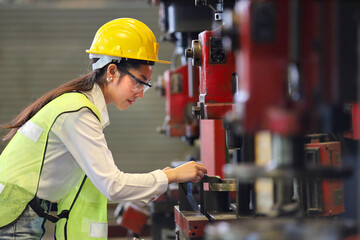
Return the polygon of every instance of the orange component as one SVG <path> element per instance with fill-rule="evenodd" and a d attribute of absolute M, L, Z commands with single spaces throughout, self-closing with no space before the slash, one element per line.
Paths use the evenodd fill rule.
<path fill-rule="evenodd" d="M 135 233 L 140 234 L 146 223 L 149 216 L 149 213 L 144 210 L 140 207 L 133 203 L 130 203 L 125 209 L 123 215 L 122 214 L 120 225 L 127 229 L 131 230 Z"/>

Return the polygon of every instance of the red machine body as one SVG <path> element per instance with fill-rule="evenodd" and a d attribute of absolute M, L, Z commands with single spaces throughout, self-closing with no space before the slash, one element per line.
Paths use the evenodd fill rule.
<path fill-rule="evenodd" d="M 166 114 L 164 126 L 165 134 L 170 137 L 180 137 L 185 136 L 189 138 L 197 138 L 199 135 L 199 130 L 198 121 L 192 114 L 192 108 L 196 103 L 198 98 L 199 92 L 198 88 L 199 82 L 198 68 L 193 68 L 193 86 L 189 86 L 188 68 L 192 66 L 184 65 L 174 70 L 169 70 L 164 73 L 166 105 Z"/>
<path fill-rule="evenodd" d="M 356 140 L 360 140 L 360 104 L 356 103 L 358 104 L 352 104 L 352 117 L 353 135 L 353 139 Z"/>
<path fill-rule="evenodd" d="M 288 30 L 289 28 L 288 21 L 284 20 L 289 18 L 288 13 L 289 6 L 287 1 L 270 1 L 268 6 L 269 10 L 276 9 L 276 13 L 270 20 L 272 25 L 273 32 L 266 38 L 261 39 L 261 33 L 258 35 L 252 31 L 252 27 L 257 28 L 251 24 L 258 24 L 252 20 L 256 19 L 257 10 L 256 1 L 241 1 L 237 9 L 238 16 L 241 20 L 239 27 L 240 36 L 239 40 L 240 50 L 238 56 L 237 67 L 239 75 L 239 89 L 244 102 L 244 131 L 249 134 L 253 134 L 261 129 L 274 127 L 272 123 L 277 121 L 265 122 L 276 117 L 272 116 L 277 113 L 276 108 L 285 107 L 286 85 L 286 75 L 289 51 L 288 44 Z M 289 114 L 283 114 L 283 119 Z M 271 115 L 270 119 L 267 115 Z"/>
<path fill-rule="evenodd" d="M 349 138 L 355 140 L 360 140 L 360 104 L 356 103 L 352 103 L 354 104 L 350 104 L 351 118 L 351 123 L 352 129 L 348 132 L 343 135 L 347 138 Z"/>
<path fill-rule="evenodd" d="M 331 46 L 335 46 L 335 25 L 333 20 L 334 8 L 334 3 L 330 1 L 321 2 L 313 1 L 301 1 L 301 9 L 299 17 L 302 24 L 291 26 L 289 11 L 291 2 L 279 0 L 267 1 L 253 1 L 242 1 L 238 4 L 237 11 L 239 22 L 239 32 L 241 32 L 239 40 L 240 51 L 237 57 L 237 71 L 239 75 L 239 86 L 242 102 L 244 102 L 244 132 L 251 134 L 264 129 L 284 135 L 298 135 L 307 132 L 317 132 L 319 126 L 317 112 L 313 110 L 317 107 L 315 101 L 322 104 L 332 104 L 339 100 L 336 91 L 336 74 L 335 50 Z M 299 75 L 298 93 L 302 94 L 295 99 L 289 95 L 289 81 L 288 76 L 295 73 Z M 324 17 L 327 27 L 319 30 L 320 21 Z M 320 13 L 318 4 L 323 4 L 324 12 Z M 289 29 L 295 32 L 297 27 L 301 34 L 291 33 Z M 320 91 L 322 94 L 314 98 Z M 267 16 L 264 20 L 264 10 Z M 320 30 L 324 36 L 319 36 Z"/>
<path fill-rule="evenodd" d="M 226 52 L 219 37 L 218 37 L 217 29 L 212 31 L 205 31 L 199 34 L 199 41 L 201 48 L 200 84 L 200 92 L 198 104 L 200 116 L 201 161 L 208 169 L 208 174 L 224 177 L 223 168 L 226 162 L 225 131 L 222 124 L 222 119 L 227 112 L 233 109 L 233 94 L 236 90 L 235 61 L 235 56 L 233 52 Z"/>
<path fill-rule="evenodd" d="M 344 196 L 343 181 L 338 179 L 327 179 L 323 180 L 312 180 L 308 182 L 308 186 L 305 187 L 308 192 L 308 196 L 306 209 L 309 215 L 324 216 L 328 216 L 337 215 L 345 211 L 344 202 Z M 333 167 L 341 167 L 342 165 L 341 155 L 340 142 L 322 142 L 316 141 L 305 145 L 307 165 Z"/>
<path fill-rule="evenodd" d="M 205 235 L 205 229 L 209 224 L 209 220 L 206 216 L 199 212 L 193 211 L 180 211 L 179 206 L 175 206 L 174 211 L 175 222 L 179 229 L 182 231 L 179 233 L 180 237 L 179 239 L 192 239 L 196 240 L 200 239 L 204 239 Z M 232 213 L 225 213 L 225 212 L 218 215 L 216 213 L 212 216 L 215 221 L 221 221 L 232 222 L 236 220 L 236 216 Z"/>
<path fill-rule="evenodd" d="M 216 36 L 216 30 L 212 31 L 205 31 L 199 34 L 199 39 L 201 46 L 201 50 L 202 58 L 200 70 L 200 92 L 198 106 L 200 105 L 201 109 L 201 119 L 221 119 L 225 114 L 227 112 L 233 108 L 233 94 L 236 90 L 234 85 L 235 61 L 234 53 L 225 51 L 222 44 L 221 38 Z"/>
<path fill-rule="evenodd" d="M 187 238 L 184 239 L 199 239 L 203 238 L 205 234 L 204 230 L 207 225 L 208 225 L 209 221 L 207 217 L 199 212 L 191 211 L 183 212 L 185 211 L 180 211 L 178 206 L 175 206 L 174 211 L 174 216 L 176 225 L 181 229 L 182 233 L 179 233 Z"/>
<path fill-rule="evenodd" d="M 225 136 L 225 132 L 223 128 L 222 121 L 221 119 L 209 120 L 211 119 L 205 119 L 200 121 L 200 128 L 201 150 L 201 158 L 202 162 L 207 168 L 208 174 L 218 176 L 224 178 L 223 168 L 226 163 L 226 153 Z"/>
<path fill-rule="evenodd" d="M 223 118 L 227 112 L 233 109 L 233 95 L 236 89 L 235 80 L 236 80 L 235 67 L 235 56 L 233 52 L 226 52 L 223 46 L 217 30 L 212 31 L 204 31 L 200 33 L 197 40 L 193 40 L 193 46 L 191 50 L 189 49 L 190 54 L 193 59 L 195 66 L 199 66 L 199 94 L 197 107 L 193 108 L 195 113 L 200 119 L 201 161 L 207 168 L 207 174 L 224 178 L 223 168 L 226 162 L 227 152 L 225 141 L 225 130 L 223 127 Z M 202 239 L 205 235 L 204 231 L 205 227 L 209 222 L 209 218 L 199 211 L 181 211 L 177 205 L 174 209 L 175 221 L 181 239 Z M 229 213 L 227 214 L 221 214 L 222 218 L 217 220 L 235 220 L 235 213 Z"/>

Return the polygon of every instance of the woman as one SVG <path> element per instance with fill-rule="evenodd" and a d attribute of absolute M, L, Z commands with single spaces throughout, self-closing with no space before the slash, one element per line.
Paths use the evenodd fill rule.
<path fill-rule="evenodd" d="M 174 169 L 168 168 L 145 174 L 126 174 L 118 169 L 107 146 L 102 129 L 110 123 L 106 105 L 112 103 L 120 110 L 125 110 L 143 96 L 145 91 L 152 86 L 149 82 L 155 62 L 169 63 L 158 59 L 158 47 L 155 36 L 147 26 L 138 20 L 127 18 L 120 18 L 108 22 L 97 31 L 91 47 L 87 52 L 92 60 L 93 71 L 84 76 L 69 82 L 47 93 L 25 109 L 11 122 L 1 127 L 11 130 L 3 139 L 11 140 L 0 156 L 0 239 L 38 239 L 43 236 L 45 218 L 56 223 L 56 239 L 85 239 L 89 238 L 106 239 L 107 235 L 106 213 L 107 199 L 114 201 L 153 200 L 166 191 L 167 184 L 175 182 L 200 181 L 207 170 L 201 163 L 189 162 Z M 58 202 L 58 216 L 52 216 L 47 213 L 51 206 L 51 202 Z"/>

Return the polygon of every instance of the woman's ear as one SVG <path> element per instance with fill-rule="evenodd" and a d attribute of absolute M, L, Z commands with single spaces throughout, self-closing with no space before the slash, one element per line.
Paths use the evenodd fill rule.
<path fill-rule="evenodd" d="M 112 79 L 110 78 L 114 79 L 117 71 L 117 67 L 115 63 L 114 65 L 113 63 L 108 66 L 106 74 L 106 78 Z"/>

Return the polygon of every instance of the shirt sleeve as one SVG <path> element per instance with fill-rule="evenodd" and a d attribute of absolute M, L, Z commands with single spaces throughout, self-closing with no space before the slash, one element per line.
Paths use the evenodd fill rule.
<path fill-rule="evenodd" d="M 131 174 L 120 171 L 115 164 L 112 154 L 107 145 L 101 124 L 94 114 L 88 109 L 83 109 L 77 112 L 68 113 L 57 133 L 59 139 L 63 142 L 78 164 L 92 182 L 96 188 L 110 200 L 115 201 L 132 201 L 136 200 L 147 201 L 155 199 L 167 190 L 168 180 L 165 174 L 162 170 L 156 170 L 149 173 L 139 174 Z"/>

